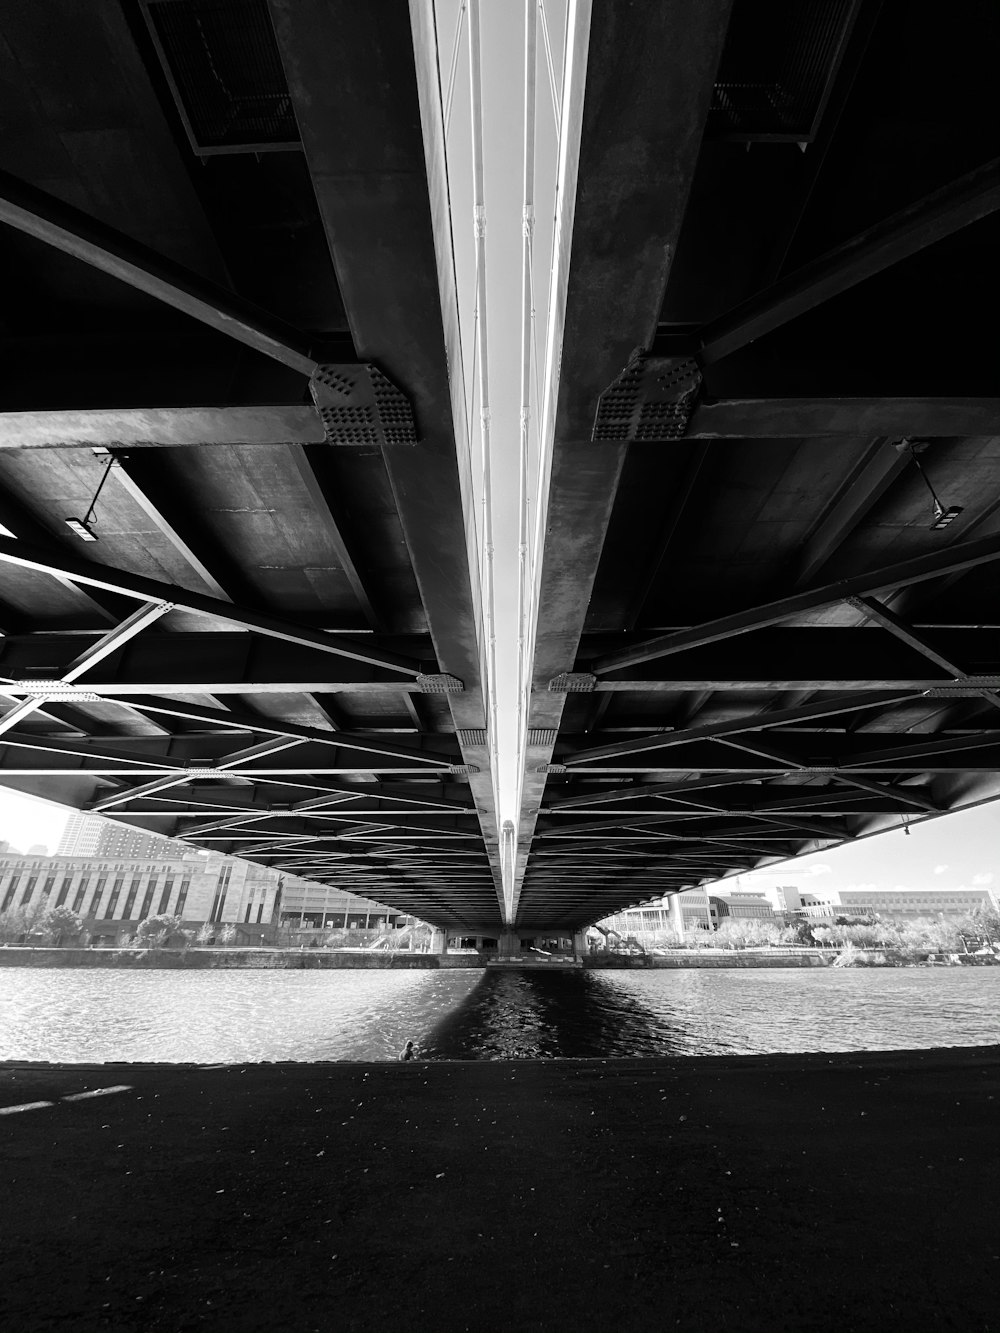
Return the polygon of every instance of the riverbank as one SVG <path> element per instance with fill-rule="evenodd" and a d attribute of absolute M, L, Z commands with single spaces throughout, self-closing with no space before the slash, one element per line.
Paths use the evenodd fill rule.
<path fill-rule="evenodd" d="M 71 968 L 116 968 L 150 970 L 332 970 L 355 969 L 429 970 L 486 968 L 492 961 L 487 955 L 450 953 L 445 955 L 359 950 L 344 952 L 323 949 L 211 948 L 161 949 L 0 946 L 0 967 Z M 593 954 L 577 960 L 526 958 L 519 965 L 537 967 L 581 966 L 588 969 L 701 969 L 804 968 L 834 965 L 840 954 L 832 950 L 697 950 L 678 950 L 669 954 Z M 861 951 L 854 951 L 854 966 L 943 966 L 944 962 L 929 964 L 922 959 L 900 957 L 870 959 Z M 997 965 L 996 956 L 954 955 L 953 964 Z M 519 966 L 518 961 L 504 960 L 507 966 Z"/>
<path fill-rule="evenodd" d="M 662 1060 L 233 1066 L 1 1066 L 0 1103 L 54 1103 L 2 1119 L 7 1171 L 3 1273 L 5 1333 L 114 1330 L 318 1333 L 501 1333 L 641 1333 L 664 1329 L 774 1333 L 929 1333 L 994 1329 L 1000 1255 L 995 1216 L 1000 1173 L 1000 1048 L 960 1050 Z M 128 1090 L 70 1102 L 60 1098 L 111 1085 Z"/>
<path fill-rule="evenodd" d="M 7 946 L 0 949 L 0 967 L 140 969 L 145 970 L 333 970 L 356 969 L 428 970 L 481 968 L 486 964 L 478 955 L 466 954 L 433 955 L 418 953 L 358 950 L 344 953 L 323 949 L 212 948 L 162 949 L 110 948 L 86 948 Z"/>

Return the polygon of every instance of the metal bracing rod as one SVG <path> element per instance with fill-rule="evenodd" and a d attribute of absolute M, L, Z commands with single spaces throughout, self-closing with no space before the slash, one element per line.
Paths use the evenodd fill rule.
<path fill-rule="evenodd" d="M 912 690 L 887 694 L 849 695 L 822 699 L 799 707 L 756 713 L 737 719 L 674 732 L 656 733 L 567 755 L 562 761 L 569 767 L 605 758 L 613 758 L 681 745 L 700 740 L 720 740 L 729 735 L 768 729 L 778 726 L 834 716 L 843 713 L 884 706 L 913 699 Z"/>
<path fill-rule="evenodd" d="M 146 627 L 174 608 L 172 602 L 157 602 L 147 604 L 139 608 L 122 622 L 107 632 L 94 644 L 76 658 L 59 676 L 52 688 L 57 692 L 60 685 L 71 686 L 89 669 L 141 632 Z M 6 733 L 45 702 L 44 696 L 36 698 L 26 698 L 0 720 L 0 734 Z M 0 689 L 0 693 L 18 693 L 17 682 L 13 682 L 11 691 Z M 39 689 L 42 683 L 35 681 L 32 688 Z"/>
<path fill-rule="evenodd" d="M 847 579 L 843 579 L 704 623 L 691 629 L 655 637 L 633 647 L 603 656 L 591 664 L 591 671 L 604 674 L 675 653 L 775 625 L 798 615 L 854 597 L 876 594 L 974 568 L 1000 558 L 1000 534 L 952 546 L 946 550 L 915 558 Z"/>
<path fill-rule="evenodd" d="M 543 807 L 540 813 L 545 814 L 572 809 L 580 805 L 609 803 L 619 800 L 629 800 L 647 796 L 667 795 L 745 783 L 746 779 L 740 776 L 714 777 L 693 780 L 686 783 L 637 783 L 627 786 L 612 788 L 595 787 L 593 791 L 580 795 L 553 801 L 549 806 Z"/>
<path fill-rule="evenodd" d="M 1000 159 L 994 159 L 974 171 L 877 224 L 800 269 L 735 310 L 708 325 L 701 333 L 701 358 L 704 364 L 712 364 L 866 279 L 903 260 L 1000 208 Z"/>
<path fill-rule="evenodd" d="M 129 701 L 137 710 L 215 723 L 241 730 L 296 738 L 328 746 L 435 764 L 454 764 L 457 757 L 432 750 L 412 748 L 374 737 L 358 736 L 352 733 L 311 728 L 250 712 L 222 710 L 156 697 L 138 697 Z"/>
<path fill-rule="evenodd" d="M 988 731 L 975 735 L 957 735 L 936 739 L 917 738 L 910 744 L 872 751 L 843 760 L 837 767 L 849 770 L 857 766 L 863 768 L 871 764 L 882 765 L 897 761 L 910 762 L 915 758 L 925 757 L 932 758 L 941 755 L 985 748 L 994 748 L 1000 745 L 1000 731 Z M 873 733 L 867 737 L 872 740 L 883 739 L 879 733 Z"/>
<path fill-rule="evenodd" d="M 945 813 L 944 808 L 928 797 L 912 788 L 904 787 L 899 785 L 883 784 L 851 774 L 839 773 L 832 779 L 836 782 L 881 796 L 888 796 L 902 803 L 916 807 L 935 814 Z"/>
<path fill-rule="evenodd" d="M 673 812 L 668 813 L 642 812 L 578 824 L 567 828 L 545 829 L 537 832 L 536 838 L 548 840 L 588 836 L 596 832 L 636 829 L 640 830 L 659 829 L 665 825 L 700 820 L 750 819 L 770 825 L 784 825 L 786 821 L 779 816 L 772 817 L 754 812 L 720 810 L 698 814 Z M 685 842 L 711 840 L 713 834 L 700 826 L 683 832 L 661 832 L 660 836 L 667 840 Z M 747 831 L 728 833 L 724 828 L 713 832 L 721 837 L 744 836 Z M 831 836 L 831 831 L 818 824 L 812 826 L 810 832 L 819 832 L 824 836 Z M 796 826 L 808 828 L 810 820 L 795 819 Z M 759 830 L 751 829 L 751 833 L 761 836 Z M 833 817 L 841 817 L 835 812 L 830 812 Z"/>
<path fill-rule="evenodd" d="M 274 754 L 302 744 L 298 739 L 272 738 L 266 741 L 231 754 L 214 763 L 194 766 L 196 772 L 183 771 L 170 777 L 164 777 L 153 782 L 120 791 L 91 804 L 88 808 L 98 812 L 191 780 L 192 775 L 202 777 L 217 773 L 221 776 L 230 770 L 237 769 L 248 762 Z"/>
<path fill-rule="evenodd" d="M 5 172 L 0 172 L 0 222 L 94 267 L 304 375 L 310 377 L 318 365 L 303 335 L 230 291 L 209 282 L 118 231 Z"/>
<path fill-rule="evenodd" d="M 278 722 L 253 728 L 266 735 L 285 738 L 294 743 L 308 742 L 321 744 L 336 749 L 393 759 L 401 759 L 424 765 L 435 770 L 456 764 L 456 756 L 424 748 L 410 748 L 380 739 L 340 732 L 330 733 Z M 91 748 L 93 742 L 103 739 L 94 735 L 83 741 L 59 737 L 18 735 L 9 737 L 7 743 L 98 758 L 110 758 L 133 764 L 166 762 L 154 752 L 148 752 L 141 758 L 120 750 L 112 752 L 100 747 Z M 325 771 L 321 765 L 310 769 L 302 769 L 302 773 L 319 773 Z M 202 766 L 214 760 L 189 760 L 184 762 Z M 104 739 L 119 743 L 125 738 L 115 735 Z M 243 733 L 250 728 L 236 725 L 235 730 Z M 369 771 L 365 765 L 347 771 Z M 144 700 L 131 705 L 139 709 L 146 704 Z M 163 741 L 189 739 L 182 737 L 169 737 Z M 212 733 L 216 738 L 224 733 Z M 158 738 L 143 738 L 152 741 Z"/>
<path fill-rule="evenodd" d="M 873 597 L 852 597 L 847 600 L 849 605 L 860 612 L 868 619 L 881 626 L 894 636 L 943 669 L 957 682 L 969 681 L 970 677 L 960 666 L 937 651 L 903 619 Z M 994 704 L 1000 704 L 1000 696 L 995 689 L 983 687 L 979 691 L 980 697 Z"/>
<path fill-rule="evenodd" d="M 422 674 L 423 665 L 415 660 L 374 649 L 344 636 L 324 634 L 276 617 L 113 568 L 84 561 L 0 537 L 0 561 L 60 577 L 66 577 L 77 583 L 101 588 L 150 603 L 160 603 L 237 625 L 244 629 L 339 656 L 385 668 L 405 676 L 416 677 Z"/>

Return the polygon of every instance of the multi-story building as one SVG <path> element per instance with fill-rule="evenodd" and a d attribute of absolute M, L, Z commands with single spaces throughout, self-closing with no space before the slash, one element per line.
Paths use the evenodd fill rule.
<path fill-rule="evenodd" d="M 96 943 L 133 932 L 143 918 L 168 913 L 191 923 L 234 924 L 242 937 L 273 936 L 280 896 L 280 876 L 270 869 L 239 860 L 165 843 L 171 855 L 152 858 L 99 856 L 85 857 L 0 854 L 0 914 L 22 907 L 38 912 L 65 905 L 83 918 L 84 926 Z"/>
<path fill-rule="evenodd" d="M 283 885 L 280 913 L 280 925 L 294 929 L 329 929 L 333 928 L 364 929 L 386 925 L 395 927 L 407 924 L 411 918 L 385 904 L 359 896 L 338 888 L 291 876 L 285 876 Z"/>
<path fill-rule="evenodd" d="M 986 888 L 963 888 L 952 890 L 840 890 L 834 892 L 835 904 L 845 914 L 864 915 L 907 920 L 923 916 L 962 916 L 978 908 L 992 908 L 991 896 Z"/>
<path fill-rule="evenodd" d="M 56 855 L 82 857 L 90 856 L 152 860 L 169 859 L 176 854 L 177 842 L 159 835 L 91 815 L 75 813 L 69 819 L 58 846 Z"/>
<path fill-rule="evenodd" d="M 996 901 L 988 888 L 973 887 L 950 890 L 874 889 L 854 889 L 830 890 L 821 895 L 803 892 L 798 913 L 807 917 L 866 916 L 888 919 L 911 920 L 921 917 L 961 916 L 977 909 L 996 909 Z"/>
<path fill-rule="evenodd" d="M 735 892 L 727 895 L 717 894 L 709 894 L 709 901 L 713 927 L 717 928 L 724 920 L 731 919 L 750 920 L 748 919 L 773 920 L 775 915 L 772 905 L 763 893 Z"/>
<path fill-rule="evenodd" d="M 614 914 L 596 923 L 600 927 L 626 936 L 673 929 L 673 924 L 670 914 L 669 897 L 665 896 Z M 679 894 L 685 933 L 698 930 L 709 930 L 711 918 L 708 895 L 702 888 L 691 888 Z"/>
<path fill-rule="evenodd" d="M 256 943 L 274 939 L 279 926 L 294 929 L 367 928 L 405 925 L 410 918 L 376 901 L 230 857 L 189 848 L 176 841 L 155 838 L 154 855 L 129 855 L 123 851 L 101 849 L 91 856 L 0 853 L 0 914 L 24 907 L 39 915 L 56 906 L 67 906 L 83 918 L 84 928 L 98 944 L 133 933 L 141 920 L 153 915 L 172 914 L 191 926 L 233 924 L 243 942 Z"/>

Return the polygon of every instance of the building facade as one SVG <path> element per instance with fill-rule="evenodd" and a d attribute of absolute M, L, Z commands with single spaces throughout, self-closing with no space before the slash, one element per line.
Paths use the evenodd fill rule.
<path fill-rule="evenodd" d="M 270 869 L 228 857 L 198 852 L 160 841 L 172 854 L 155 858 L 96 856 L 62 856 L 0 855 L 0 914 L 24 908 L 37 918 L 55 907 L 68 907 L 84 920 L 84 928 L 96 942 L 132 933 L 146 917 L 167 914 L 179 917 L 187 924 L 240 925 L 242 936 L 252 937 L 254 930 L 270 938 L 279 901 L 280 877 Z"/>
<path fill-rule="evenodd" d="M 765 891 L 777 913 L 790 922 L 806 917 L 832 917 L 840 915 L 877 916 L 886 919 L 910 920 L 923 916 L 961 916 L 977 909 L 1000 910 L 996 892 L 987 887 L 979 886 L 950 889 L 919 890 L 903 889 L 882 890 L 873 888 L 830 890 L 819 893 L 802 890 L 792 885 L 776 885 Z"/>
<path fill-rule="evenodd" d="M 0 915 L 25 908 L 33 919 L 56 907 L 68 907 L 84 920 L 84 929 L 97 944 L 133 933 L 145 917 L 167 914 L 177 916 L 189 927 L 234 925 L 242 942 L 255 943 L 274 940 L 279 927 L 295 930 L 343 928 L 366 929 L 409 924 L 411 918 L 378 902 L 235 858 L 195 850 L 173 840 L 153 838 L 153 855 L 131 855 L 117 848 L 132 845 L 129 839 L 108 838 L 93 855 L 25 855 L 0 850 Z"/>
<path fill-rule="evenodd" d="M 671 930 L 673 925 L 670 913 L 670 896 L 665 896 L 614 914 L 596 923 L 598 927 L 616 932 L 624 937 L 646 933 Z M 709 897 L 702 888 L 691 888 L 677 895 L 680 899 L 685 934 L 695 931 L 709 931 L 712 922 Z"/>
<path fill-rule="evenodd" d="M 727 894 L 709 894 L 710 909 L 713 927 L 717 929 L 724 920 L 751 920 L 773 920 L 775 915 L 772 905 L 765 895 L 746 892 Z"/>
<path fill-rule="evenodd" d="M 177 845 L 175 841 L 149 832 L 87 814 L 75 813 L 69 819 L 55 853 L 60 856 L 82 857 L 93 856 L 109 858 L 157 860 L 175 857 Z"/>

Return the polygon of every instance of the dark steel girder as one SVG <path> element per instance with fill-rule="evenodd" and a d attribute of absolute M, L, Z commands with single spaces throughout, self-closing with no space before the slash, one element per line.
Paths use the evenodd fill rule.
<path fill-rule="evenodd" d="M 993 435 L 1000 410 L 1000 398 L 984 396 L 927 397 L 916 394 L 911 396 L 863 397 L 838 396 L 733 398 L 701 401 L 694 407 L 683 438 L 703 440 L 881 436 L 942 437 Z"/>
<path fill-rule="evenodd" d="M 161 697 L 167 693 L 213 695 L 315 694 L 338 693 L 399 697 L 403 692 L 423 688 L 420 672 L 408 679 L 400 678 L 394 669 L 329 654 L 310 645 L 291 644 L 255 633 L 153 633 L 121 650 L 88 679 L 86 688 L 110 700 L 120 699 L 130 707 L 142 707 L 148 711 L 266 729 L 274 719 L 245 709 L 232 712 Z M 12 635 L 0 642 L 0 673 L 8 680 L 28 679 L 40 674 L 51 675 L 59 665 L 75 656 L 80 646 L 96 640 L 97 633 Z M 387 639 L 373 637 L 369 653 L 397 655 L 387 644 L 413 649 L 417 653 L 433 651 L 423 639 Z M 400 703 L 400 717 L 406 714 Z"/>
<path fill-rule="evenodd" d="M 235 605 L 127 572 L 0 537 L 0 561 L 36 570 L 88 586 L 102 588 L 144 601 L 165 602 L 199 615 L 239 625 L 245 629 L 290 643 L 315 648 L 325 653 L 379 666 L 406 676 L 418 676 L 423 664 L 395 654 L 379 652 L 345 636 L 324 634 L 259 611 Z"/>
<path fill-rule="evenodd" d="M 906 691 L 901 693 L 849 695 L 822 699 L 798 707 L 760 712 L 731 720 L 673 732 L 660 732 L 589 749 L 563 753 L 560 746 L 560 761 L 571 767 L 594 761 L 666 749 L 708 739 L 718 739 L 728 735 L 835 717 L 870 708 L 882 708 L 910 699 L 912 694 Z"/>
<path fill-rule="evenodd" d="M 604 656 L 591 664 L 591 671 L 604 674 L 690 648 L 719 641 L 754 630 L 778 624 L 793 617 L 849 598 L 890 591 L 945 575 L 973 569 L 1000 558 L 1000 534 L 958 544 L 939 552 L 917 557 L 853 577 L 842 579 L 707 622 L 692 629 L 650 639 L 632 648 Z"/>
<path fill-rule="evenodd" d="M 610 0 L 593 7 L 586 48 L 568 42 L 568 69 L 586 63 L 586 90 L 563 129 L 569 143 L 579 131 L 579 154 L 568 156 L 561 207 L 572 210 L 572 236 L 554 256 L 554 306 L 563 312 L 558 393 L 551 404 L 554 426 L 544 552 L 540 579 L 529 727 L 546 733 L 560 727 L 567 696 L 546 691 L 550 679 L 573 668 L 626 456 L 625 444 L 592 446 L 591 435 L 598 398 L 613 373 L 654 339 L 671 267 L 676 257 L 729 19 L 731 0 L 664 0 L 643 10 L 641 23 L 627 0 Z M 515 881 L 524 874 L 552 747 L 535 748 L 524 778 Z"/>
<path fill-rule="evenodd" d="M 839 294 L 1000 208 L 1000 159 L 993 160 L 868 229 L 790 275 L 750 301 L 704 328 L 700 335 L 702 364 L 712 364 Z"/>
<path fill-rule="evenodd" d="M 467 466 L 456 436 L 466 417 L 457 302 L 451 253 L 451 225 L 434 24 L 427 7 L 357 5 L 353 0 L 268 0 L 268 7 L 325 236 L 358 356 L 379 366 L 411 399 L 420 442 L 416 448 L 381 451 L 440 669 L 464 682 L 466 691 L 447 695 L 455 733 L 478 732 L 486 726 L 473 581 L 476 564 L 465 529 L 473 503 Z M 499 912 L 502 900 L 497 818 L 486 749 L 459 738 L 490 856 Z"/>
<path fill-rule="evenodd" d="M 317 367 L 306 337 L 231 292 L 195 274 L 109 226 L 3 171 L 0 175 L 0 221 L 5 224 L 94 267 L 308 377 Z"/>
<path fill-rule="evenodd" d="M 111 447 L 125 449 L 196 447 L 215 445 L 246 446 L 305 445 L 326 443 L 326 431 L 318 412 L 312 404 L 246 405 L 64 409 L 0 412 L 0 449 L 81 448 Z"/>

